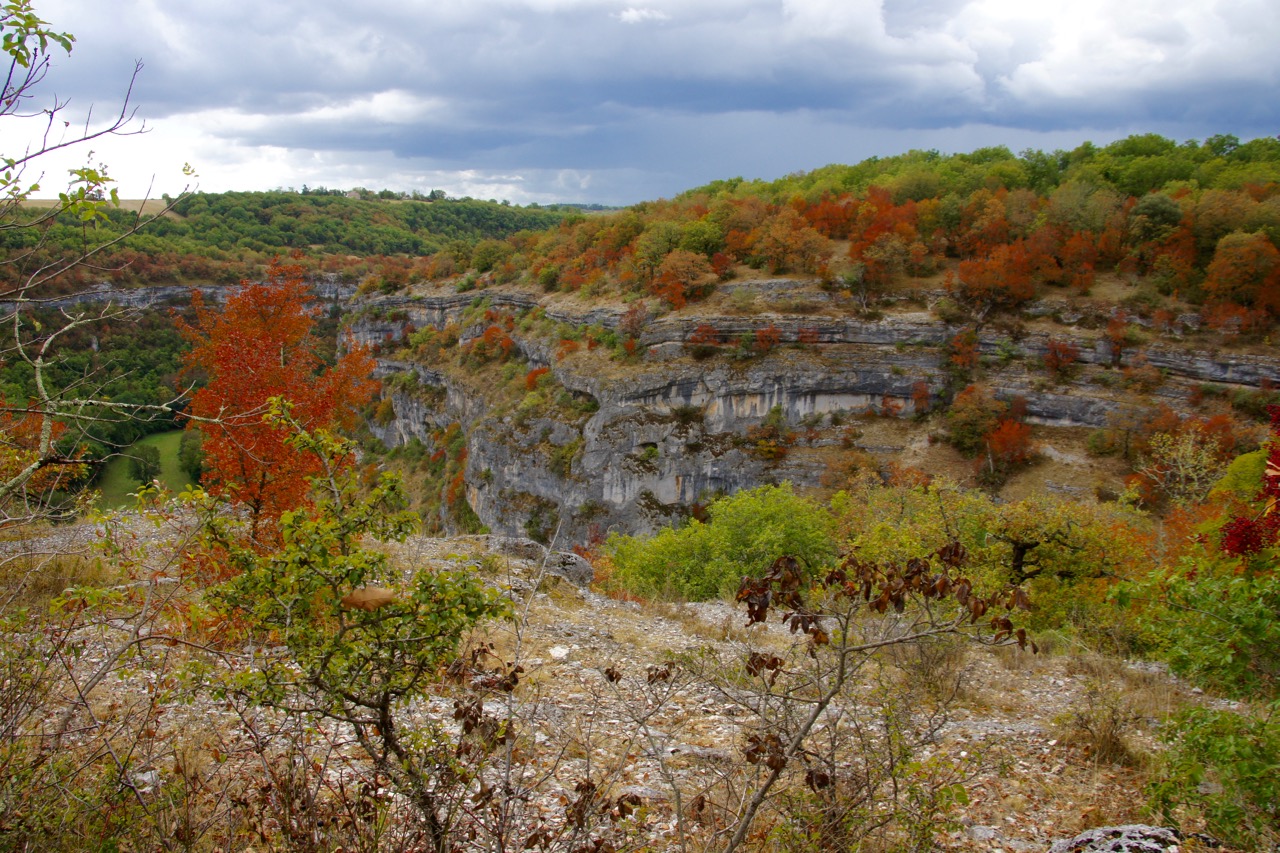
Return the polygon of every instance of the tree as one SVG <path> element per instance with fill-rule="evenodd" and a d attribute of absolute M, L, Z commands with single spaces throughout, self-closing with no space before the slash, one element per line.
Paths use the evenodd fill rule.
<path fill-rule="evenodd" d="M 240 626 L 248 636 L 271 648 L 252 668 L 228 676 L 228 689 L 253 703 L 306 719 L 317 717 L 346 724 L 373 764 L 419 812 L 434 851 L 449 851 L 452 824 L 461 817 L 450 791 L 469 790 L 470 779 L 462 769 L 462 739 L 449 733 L 439 720 L 425 724 L 407 719 L 408 701 L 422 697 L 456 656 L 464 636 L 480 621 L 509 613 L 509 604 L 474 575 L 422 568 L 407 585 L 384 551 L 362 547 L 364 536 L 401 542 L 414 526 L 398 481 L 388 473 L 363 494 L 349 464 L 351 445 L 325 432 L 307 433 L 277 398 L 267 424 L 275 435 L 284 435 L 296 462 L 309 457 L 307 469 L 316 472 L 308 484 L 316 493 L 310 507 L 280 515 L 281 548 L 264 552 L 243 540 L 235 518 L 206 503 L 206 545 L 232 566 L 236 575 L 212 593 L 229 625 Z"/>
<path fill-rule="evenodd" d="M 204 458 L 203 447 L 203 434 L 197 429 L 188 429 L 183 433 L 180 443 L 178 457 L 179 468 L 191 478 L 193 482 L 198 481 L 203 471 Z"/>
<path fill-rule="evenodd" d="M 711 263 L 703 255 L 683 249 L 675 249 L 665 256 L 658 267 L 656 278 L 650 287 L 652 291 L 677 310 L 684 306 L 692 288 L 712 273 Z"/>
<path fill-rule="evenodd" d="M 648 538 L 611 535 L 605 547 L 616 571 L 616 581 L 630 591 L 648 597 L 678 597 L 696 600 L 731 594 L 744 572 L 757 576 L 765 573 L 777 553 L 793 554 L 803 561 L 809 572 L 815 572 L 835 554 L 829 514 L 815 502 L 795 494 L 789 484 L 765 486 L 743 491 L 710 504 L 706 523 L 694 519 L 681 528 L 667 528 Z"/>
<path fill-rule="evenodd" d="M 42 186 L 26 174 L 39 168 L 42 159 L 53 152 L 86 148 L 98 139 L 144 132 L 129 102 L 136 68 L 119 107 L 106 122 L 64 135 L 66 103 L 42 92 L 53 55 L 71 52 L 74 36 L 57 31 L 37 15 L 29 0 L 14 0 L 0 7 L 1 55 L 10 61 L 0 108 L 0 121 L 6 131 L 35 130 L 22 152 L 0 152 L 0 239 L 6 247 L 0 257 L 0 326 L 8 329 L 0 343 L 0 361 L 20 367 L 24 398 L 0 399 L 0 443 L 5 447 L 0 465 L 0 528 L 55 514 L 54 493 L 76 485 L 85 471 L 82 449 L 102 424 L 126 418 L 172 417 L 173 403 L 133 404 L 109 391 L 110 370 L 59 376 L 62 343 L 68 338 L 127 312 L 115 307 L 61 309 L 51 324 L 35 317 L 53 291 L 75 284 L 71 276 L 146 224 L 140 214 L 106 233 L 93 228 L 119 204 L 114 182 L 88 151 L 85 166 L 70 171 L 70 180 L 52 205 L 33 207 L 25 203 Z M 69 220 L 79 223 L 84 237 L 72 248 L 51 239 L 57 224 Z"/>
<path fill-rule="evenodd" d="M 946 414 L 949 442 L 964 455 L 973 456 L 983 450 L 985 437 L 996 427 L 1007 409 L 1006 404 L 996 399 L 988 389 L 979 385 L 969 385 L 956 396 Z"/>
<path fill-rule="evenodd" d="M 979 477 L 983 482 L 994 485 L 1002 484 L 1013 469 L 1028 462 L 1033 454 L 1033 447 L 1030 440 L 1030 426 L 1012 418 L 1001 418 L 991 430 L 984 436 L 985 460 L 979 464 Z"/>
<path fill-rule="evenodd" d="M 983 317 L 991 310 L 1016 307 L 1034 296 L 1034 286 L 1031 272 L 1032 258 L 1024 241 L 1020 240 L 1014 243 L 996 246 L 983 257 L 961 262 L 958 267 L 959 278 L 948 282 L 948 288 L 971 306 L 976 316 Z"/>
<path fill-rule="evenodd" d="M 359 407 L 370 401 L 377 385 L 369 378 L 374 361 L 362 348 L 347 353 L 332 366 L 323 367 L 312 332 L 317 314 L 309 305 L 301 266 L 272 262 L 265 283 L 246 282 L 220 309 L 205 305 L 198 292 L 195 296 L 196 324 L 179 323 L 192 348 L 185 358 L 185 375 L 207 377 L 207 383 L 193 395 L 189 411 L 195 418 L 203 419 L 204 484 L 212 494 L 229 496 L 249 510 L 253 536 L 269 535 L 275 518 L 307 501 L 308 478 L 317 474 L 315 454 L 302 453 L 288 442 L 288 432 L 263 420 L 269 398 L 280 396 L 291 402 L 294 416 L 305 431 L 352 427 Z"/>
<path fill-rule="evenodd" d="M 814 272 L 827 246 L 826 239 L 806 223 L 800 215 L 790 208 L 785 208 L 751 233 L 751 255 L 771 272 L 776 273 L 792 270 Z"/>
<path fill-rule="evenodd" d="M 155 445 L 137 445 L 131 452 L 132 456 L 130 460 L 130 472 L 134 479 L 143 484 L 148 484 L 160 475 L 161 465 L 161 456 L 159 450 Z"/>
<path fill-rule="evenodd" d="M 1258 308 L 1280 316 L 1280 252 L 1265 235 L 1236 232 L 1222 237 L 1206 271 L 1204 290 L 1217 300 Z"/>
<path fill-rule="evenodd" d="M 1146 450 L 1136 463 L 1134 478 L 1144 500 L 1152 505 L 1167 501 L 1176 506 L 1201 502 L 1223 474 L 1230 461 L 1218 437 L 1193 425 L 1171 433 L 1163 432 L 1152 435 L 1148 441 Z"/>

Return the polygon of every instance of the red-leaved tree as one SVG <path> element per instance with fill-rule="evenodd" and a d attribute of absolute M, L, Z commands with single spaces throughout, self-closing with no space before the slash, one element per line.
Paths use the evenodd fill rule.
<path fill-rule="evenodd" d="M 377 384 L 370 378 L 374 360 L 364 349 L 352 350 L 328 368 L 322 363 L 313 331 L 316 317 L 300 266 L 274 261 L 268 269 L 266 283 L 243 282 L 243 287 L 221 306 L 204 304 L 198 290 L 194 296 L 195 324 L 179 323 L 183 335 L 193 348 L 184 358 L 184 375 L 206 382 L 193 396 L 189 411 L 205 434 L 203 486 L 212 493 L 229 497 L 247 509 L 254 538 L 271 538 L 278 515 L 307 502 L 308 478 L 318 473 L 316 455 L 302 452 L 288 443 L 289 432 L 263 421 L 271 397 L 284 397 L 292 406 L 293 417 L 305 430 L 347 428 L 353 425 L 359 407 L 371 399 Z"/>

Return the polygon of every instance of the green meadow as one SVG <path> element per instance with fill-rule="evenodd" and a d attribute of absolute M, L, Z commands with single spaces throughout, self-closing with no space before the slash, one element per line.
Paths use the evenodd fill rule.
<path fill-rule="evenodd" d="M 191 485 L 190 477 L 180 469 L 178 461 L 179 446 L 183 430 L 175 430 L 146 436 L 124 450 L 120 455 L 107 460 L 97 486 L 101 494 L 98 505 L 104 509 L 112 509 L 130 505 L 135 501 L 131 495 L 136 493 L 142 484 L 132 476 L 130 468 L 130 450 L 141 445 L 153 445 L 160 451 L 161 467 L 160 481 L 169 490 L 176 493 Z"/>

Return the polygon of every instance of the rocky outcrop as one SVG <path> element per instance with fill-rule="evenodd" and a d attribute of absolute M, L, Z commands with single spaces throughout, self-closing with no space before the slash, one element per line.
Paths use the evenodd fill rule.
<path fill-rule="evenodd" d="M 106 282 L 102 282 L 71 295 L 41 301 L 43 306 L 59 309 L 71 309 L 77 306 L 98 306 L 109 305 L 125 309 L 141 309 L 188 303 L 193 292 L 200 292 L 207 301 L 222 302 L 228 295 L 238 291 L 242 285 L 172 285 L 117 288 Z M 333 276 L 323 276 L 310 281 L 309 285 L 317 301 L 335 303 L 345 303 L 356 295 L 356 286 Z"/>
<path fill-rule="evenodd" d="M 1069 839 L 1056 842 L 1049 848 L 1049 853 L 1160 853 L 1180 850 L 1184 839 L 1183 834 L 1175 829 L 1142 825 L 1106 826 L 1089 830 Z M 1215 848 L 1219 846 L 1217 842 L 1202 835 L 1197 835 L 1199 846 Z"/>
<path fill-rule="evenodd" d="M 580 587 L 587 587 L 594 578 L 594 569 L 588 561 L 577 554 L 561 551 L 552 551 L 534 540 L 516 537 L 490 536 L 487 541 L 488 548 L 494 552 L 532 562 L 536 568 L 541 569 L 563 578 Z"/>
<path fill-rule="evenodd" d="M 595 410 L 523 412 L 492 406 L 490 390 L 456 367 L 426 367 L 406 361 L 381 360 L 380 375 L 413 379 L 392 383 L 395 417 L 373 430 L 388 446 L 428 439 L 433 430 L 458 422 L 467 434 L 466 497 L 477 515 L 493 532 L 547 536 L 557 530 L 569 542 L 612 531 L 650 531 L 693 511 L 716 495 L 771 482 L 818 483 L 831 469 L 830 450 L 850 441 L 839 425 L 855 414 L 881 410 L 910 415 L 927 387 L 931 407 L 964 384 L 949 365 L 947 343 L 960 331 L 924 311 L 901 311 L 874 321 L 841 312 L 828 293 L 822 314 L 757 313 L 752 315 L 678 314 L 648 319 L 638 337 L 637 357 L 624 365 L 597 351 L 556 360 L 552 341 L 512 331 L 527 366 L 548 366 L 558 385 Z M 1163 344 L 1142 347 L 1134 376 L 1113 367 L 1110 345 L 1096 331 L 1079 330 L 1080 364 L 1070 380 L 1053 380 L 1040 364 L 1051 337 L 1045 333 L 984 331 L 979 341 L 983 380 L 999 397 L 1025 399 L 1029 421 L 1054 426 L 1102 427 L 1120 410 L 1165 404 L 1178 408 L 1203 383 L 1249 388 L 1280 381 L 1280 357 L 1214 352 Z M 478 306 L 522 315 L 537 308 L 549 321 L 618 331 L 624 311 L 612 308 L 576 311 L 569 303 L 541 303 L 536 293 L 497 290 L 376 299 L 359 305 L 348 328 L 354 339 L 394 350 L 394 342 L 414 329 L 458 324 L 463 342 L 480 334 L 486 324 L 475 319 Z M 717 342 L 692 359 L 689 341 L 713 328 Z M 770 345 L 754 345 L 761 331 Z"/>

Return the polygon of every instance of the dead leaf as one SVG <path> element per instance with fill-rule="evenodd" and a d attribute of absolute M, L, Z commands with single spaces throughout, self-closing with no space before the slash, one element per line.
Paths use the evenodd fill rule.
<path fill-rule="evenodd" d="M 397 601 L 397 596 L 393 590 L 381 587 L 370 586 L 355 590 L 342 598 L 340 602 L 343 608 L 349 610 L 356 609 L 371 612 Z"/>

